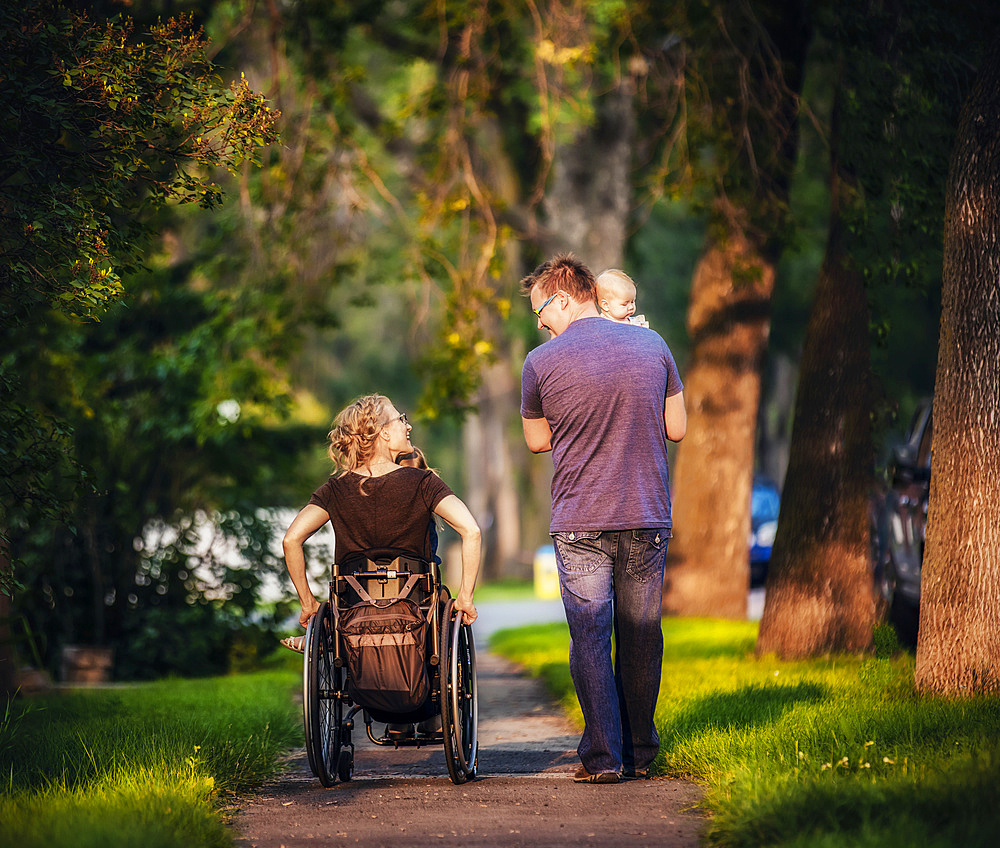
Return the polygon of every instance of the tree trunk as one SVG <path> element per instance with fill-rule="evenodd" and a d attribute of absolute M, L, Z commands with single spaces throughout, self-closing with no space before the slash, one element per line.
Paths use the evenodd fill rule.
<path fill-rule="evenodd" d="M 745 619 L 749 578 L 750 501 L 754 460 L 755 425 L 760 395 L 761 367 L 769 331 L 769 306 L 774 284 L 775 268 L 739 233 L 733 232 L 725 242 L 710 243 L 695 272 L 687 325 L 692 342 L 691 361 L 684 379 L 689 426 L 676 463 L 673 512 L 674 538 L 669 546 L 663 605 L 666 614 L 707 615 L 736 619 Z"/>
<path fill-rule="evenodd" d="M 463 423 L 463 451 L 468 505 L 483 531 L 483 577 L 492 579 L 528 576 L 529 563 L 522 549 L 521 522 L 517 489 L 518 470 L 515 466 L 515 458 L 524 459 L 521 433 L 512 434 L 509 422 L 519 419 L 519 387 L 512 372 L 511 358 L 505 358 L 484 370 L 482 384 L 476 398 L 476 412 L 468 416 Z"/>
<path fill-rule="evenodd" d="M 528 576 L 535 544 L 547 542 L 551 468 L 550 457 L 534 459 L 524 448 L 519 412 L 520 390 L 519 376 L 524 352 L 504 338 L 500 327 L 493 327 L 489 333 L 496 345 L 498 361 L 483 371 L 483 381 L 474 400 L 477 411 L 463 423 L 463 451 L 466 470 L 465 488 L 470 508 L 482 527 L 484 542 L 483 576 L 490 578 Z M 599 100 L 597 120 L 555 151 L 551 181 L 543 202 L 546 221 L 538 236 L 538 247 L 546 254 L 572 250 L 596 272 L 621 264 L 632 200 L 630 170 L 635 121 L 632 106 L 633 82 L 628 78 Z M 522 202 L 509 161 L 496 159 L 482 164 L 492 191 L 510 206 Z M 513 241 L 505 245 L 505 266 L 520 279 L 521 247 Z M 547 464 L 537 487 L 531 485 L 538 463 Z M 501 134 L 492 123 L 479 128 L 498 140 Z M 519 481 L 525 481 L 526 497 L 519 497 Z"/>
<path fill-rule="evenodd" d="M 761 405 L 758 415 L 757 460 L 760 472 L 782 488 L 788 465 L 792 414 L 794 407 L 797 376 L 797 365 L 788 355 L 771 352 L 765 377 Z"/>
<path fill-rule="evenodd" d="M 991 47 L 961 118 L 949 176 L 945 216 L 942 315 L 933 411 L 934 421 L 931 488 L 921 584 L 921 602 L 915 678 L 918 691 L 946 694 L 996 693 L 1000 687 L 1000 477 L 996 474 L 1000 447 L 1000 307 L 1000 198 L 1000 43 L 998 39 Z"/>
<path fill-rule="evenodd" d="M 853 189 L 834 164 L 830 234 L 805 339 L 782 508 L 766 585 L 766 600 L 757 643 L 757 654 L 775 653 L 785 658 L 817 656 L 830 652 L 858 652 L 870 649 L 876 609 L 869 559 L 867 500 L 872 472 L 872 449 L 869 394 L 870 368 L 867 301 L 861 274 L 849 260 L 840 210 L 853 198 Z"/>
<path fill-rule="evenodd" d="M 629 217 L 633 201 L 631 166 L 635 131 L 634 82 L 627 76 L 598 101 L 596 123 L 581 130 L 572 143 L 559 147 L 554 154 L 552 179 L 543 202 L 547 225 L 540 244 L 545 254 L 572 251 L 597 274 L 611 267 L 620 267 L 623 258 Z"/>
<path fill-rule="evenodd" d="M 688 417 L 687 435 L 679 448 L 674 479 L 674 538 L 668 550 L 663 603 L 664 613 L 746 618 L 749 577 L 750 511 L 756 429 L 764 359 L 770 327 L 770 304 L 787 215 L 789 185 L 798 150 L 797 119 L 809 25 L 804 3 L 735 4 L 718 11 L 722 37 L 701 73 L 718 82 L 709 102 L 717 156 L 725 172 L 717 175 L 715 207 L 708 245 L 696 268 L 687 320 L 691 344 L 690 361 L 683 376 Z M 711 62 L 728 63 L 716 76 Z"/>
<path fill-rule="evenodd" d="M 629 217 L 633 202 L 631 166 L 635 131 L 634 80 L 626 78 L 598 101 L 598 115 L 595 124 L 580 131 L 572 143 L 560 147 L 555 151 L 551 181 L 543 202 L 545 222 L 539 229 L 537 246 L 546 258 L 556 252 L 572 251 L 597 274 L 610 267 L 620 267 L 623 261 Z M 506 432 L 515 444 L 513 450 L 527 456 L 521 514 L 524 545 L 548 544 L 552 464 L 551 453 L 533 457 L 525 450 L 518 407 L 512 426 Z M 532 557 L 533 551 L 523 551 L 522 557 Z M 520 374 L 523 355 L 515 373 Z"/>

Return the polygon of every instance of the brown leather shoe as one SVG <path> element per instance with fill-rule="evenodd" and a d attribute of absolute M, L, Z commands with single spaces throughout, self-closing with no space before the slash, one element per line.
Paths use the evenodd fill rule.
<path fill-rule="evenodd" d="M 574 782 L 583 783 L 608 784 L 617 784 L 620 779 L 618 772 L 606 772 L 593 774 L 587 771 L 588 770 L 582 765 L 575 773 L 573 777 Z"/>

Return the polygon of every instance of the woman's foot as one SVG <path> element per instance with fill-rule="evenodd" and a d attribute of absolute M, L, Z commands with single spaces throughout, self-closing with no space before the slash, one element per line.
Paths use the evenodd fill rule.
<path fill-rule="evenodd" d="M 305 635 L 300 636 L 290 636 L 281 640 L 281 644 L 287 648 L 298 653 L 304 653 Z"/>
<path fill-rule="evenodd" d="M 386 734 L 391 740 L 399 741 L 414 738 L 414 728 L 413 724 L 389 723 L 386 727 Z"/>
<path fill-rule="evenodd" d="M 418 737 L 431 738 L 440 737 L 442 730 L 442 723 L 440 714 L 417 723 L 416 730 Z"/>

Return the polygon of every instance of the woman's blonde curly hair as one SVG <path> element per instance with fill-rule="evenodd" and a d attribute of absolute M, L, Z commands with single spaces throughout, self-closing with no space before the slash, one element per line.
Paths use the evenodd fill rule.
<path fill-rule="evenodd" d="M 338 414 L 328 435 L 328 454 L 342 473 L 368 466 L 374 456 L 378 434 L 385 424 L 386 410 L 392 405 L 390 399 L 377 393 L 360 397 Z"/>

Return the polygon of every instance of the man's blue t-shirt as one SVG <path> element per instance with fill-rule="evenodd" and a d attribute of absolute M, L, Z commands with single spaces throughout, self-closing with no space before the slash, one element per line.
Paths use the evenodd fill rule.
<path fill-rule="evenodd" d="M 526 357 L 522 374 L 521 416 L 528 419 L 546 418 L 550 428 L 553 462 L 551 533 L 581 530 L 616 530 L 671 527 L 667 442 L 664 419 L 664 400 L 682 391 L 683 384 L 669 347 L 654 330 L 591 316 L 572 322 L 563 333 L 534 349 Z"/>

